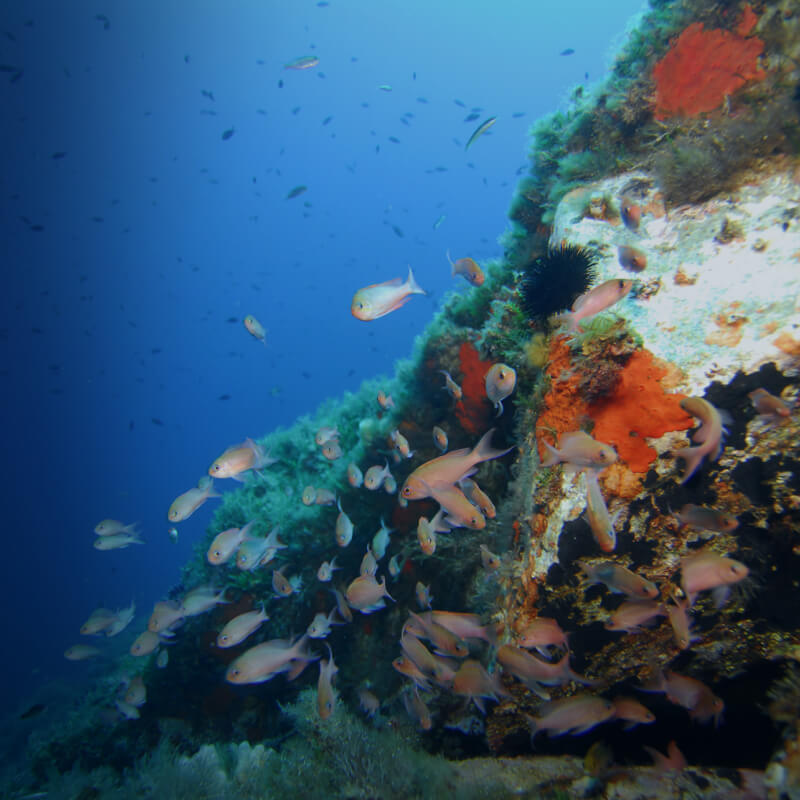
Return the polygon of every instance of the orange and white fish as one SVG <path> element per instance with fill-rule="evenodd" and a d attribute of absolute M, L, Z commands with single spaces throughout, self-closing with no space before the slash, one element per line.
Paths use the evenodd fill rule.
<path fill-rule="evenodd" d="M 347 467 L 347 479 L 350 486 L 354 488 L 360 488 L 363 483 L 364 476 L 357 464 L 350 462 Z"/>
<path fill-rule="evenodd" d="M 448 514 L 444 522 L 453 527 L 465 527 L 475 530 L 483 530 L 486 525 L 486 520 L 480 511 L 466 496 L 458 486 L 437 486 L 429 488 L 430 494 Z"/>
<path fill-rule="evenodd" d="M 91 614 L 87 620 L 80 629 L 81 635 L 98 635 L 112 624 L 116 618 L 116 614 L 112 610 L 104 608 L 97 608 Z"/>
<path fill-rule="evenodd" d="M 612 614 L 610 618 L 605 624 L 605 630 L 623 632 L 631 634 L 641 632 L 643 627 L 659 616 L 667 616 L 663 604 L 652 601 L 636 601 L 624 601 Z"/>
<path fill-rule="evenodd" d="M 381 467 L 378 465 L 370 466 L 364 476 L 363 486 L 369 490 L 374 491 L 380 488 L 384 481 L 391 473 L 389 469 L 388 462 L 385 462 L 385 466 Z"/>
<path fill-rule="evenodd" d="M 548 647 L 556 646 L 568 651 L 569 647 L 566 634 L 555 619 L 543 617 L 536 617 L 522 630 L 517 644 L 527 649 L 535 649 L 545 657 L 549 657 Z"/>
<path fill-rule="evenodd" d="M 301 497 L 301 501 L 304 505 L 309 506 L 314 504 L 316 499 L 316 491 L 315 487 L 311 485 L 307 485 L 303 490 Z"/>
<path fill-rule="evenodd" d="M 445 453 L 448 448 L 448 437 L 445 431 L 440 427 L 434 425 L 432 432 L 434 443 L 436 447 L 441 453 Z"/>
<path fill-rule="evenodd" d="M 94 541 L 93 545 L 95 549 L 102 551 L 112 550 L 125 548 L 132 544 L 144 544 L 144 541 L 139 538 L 137 533 L 130 534 L 124 533 L 118 533 L 110 535 L 100 536 Z"/>
<path fill-rule="evenodd" d="M 217 535 L 212 542 L 207 552 L 207 559 L 210 564 L 215 565 L 220 565 L 226 563 L 233 555 L 249 535 L 250 531 L 255 524 L 255 520 L 252 520 L 240 528 L 231 528 L 224 531 Z"/>
<path fill-rule="evenodd" d="M 330 440 L 333 439 L 338 439 L 340 434 L 337 427 L 323 426 L 320 427 L 315 435 L 315 443 L 320 447 Z"/>
<path fill-rule="evenodd" d="M 69 647 L 64 653 L 64 657 L 68 660 L 73 661 L 82 661 L 97 657 L 102 652 L 97 648 L 89 645 L 80 644 Z"/>
<path fill-rule="evenodd" d="M 430 612 L 419 614 L 409 611 L 409 622 L 406 629 L 413 623 L 414 632 L 417 636 L 427 639 L 433 646 L 434 652 L 444 656 L 463 658 L 469 655 L 469 648 L 460 637 L 447 628 L 437 623 Z"/>
<path fill-rule="evenodd" d="M 677 746 L 675 741 L 671 740 L 667 746 L 667 756 L 656 749 L 646 745 L 641 746 L 650 755 L 653 760 L 653 767 L 658 772 L 677 771 L 681 771 L 688 766 L 688 762 L 683 754 Z"/>
<path fill-rule="evenodd" d="M 686 650 L 690 645 L 692 640 L 691 631 L 691 621 L 688 613 L 689 603 L 687 598 L 680 599 L 673 598 L 675 602 L 664 605 L 673 631 L 673 637 L 676 644 L 680 650 Z"/>
<path fill-rule="evenodd" d="M 339 670 L 335 663 L 330 646 L 326 644 L 330 658 L 326 661 L 320 661 L 319 668 L 319 674 L 317 692 L 317 707 L 320 718 L 325 719 L 329 718 L 333 713 L 335 709 L 336 699 L 336 694 L 331 682 Z"/>
<path fill-rule="evenodd" d="M 503 412 L 503 408 L 502 401 L 508 397 L 514 390 L 516 382 L 516 373 L 514 369 L 503 363 L 497 363 L 492 366 L 485 375 L 485 385 L 486 395 L 496 410 L 496 416 L 500 416 Z"/>
<path fill-rule="evenodd" d="M 686 503 L 679 512 L 673 512 L 673 517 L 680 523 L 681 527 L 689 526 L 716 532 L 731 532 L 738 527 L 738 519 L 732 514 L 715 509 Z"/>
<path fill-rule="evenodd" d="M 322 505 L 327 506 L 337 504 L 337 498 L 334 492 L 328 489 L 322 488 L 317 488 L 315 494 L 314 503 L 317 505 Z"/>
<path fill-rule="evenodd" d="M 655 584 L 623 566 L 612 561 L 603 561 L 591 564 L 579 559 L 576 563 L 585 576 L 588 584 L 603 583 L 612 592 L 625 594 L 632 598 L 639 600 L 651 600 L 659 596 L 659 590 Z"/>
<path fill-rule="evenodd" d="M 465 448 L 450 452 L 426 462 L 414 470 L 404 483 L 400 494 L 407 499 L 421 499 L 432 495 L 431 489 L 453 487 L 460 480 L 469 476 L 478 463 L 503 456 L 513 448 L 498 450 L 491 447 L 491 440 L 494 429 L 490 429 L 481 438 L 472 450 Z"/>
<path fill-rule="evenodd" d="M 379 390 L 377 396 L 377 401 L 380 407 L 384 410 L 389 410 L 395 407 L 395 404 L 391 396 L 386 394 L 383 390 Z"/>
<path fill-rule="evenodd" d="M 188 592 L 181 600 L 181 606 L 184 617 L 190 617 L 199 615 L 213 609 L 216 605 L 230 603 L 231 601 L 225 600 L 225 589 L 217 590 L 217 588 L 212 586 L 200 586 Z"/>
<path fill-rule="evenodd" d="M 393 445 L 397 452 L 398 452 L 405 458 L 410 458 L 414 455 L 414 451 L 411 451 L 409 443 L 406 437 L 401 434 L 399 430 L 396 429 L 390 433 L 390 438 Z"/>
<path fill-rule="evenodd" d="M 401 563 L 399 554 L 394 554 L 390 559 L 388 565 L 388 571 L 391 578 L 396 579 L 401 573 L 405 560 Z"/>
<path fill-rule="evenodd" d="M 749 573 L 748 567 L 740 562 L 730 558 L 708 551 L 700 551 L 681 560 L 682 587 L 692 605 L 697 594 L 702 591 L 711 590 L 715 605 L 719 608 L 724 602 L 729 592 L 728 587 L 745 579 Z"/>
<path fill-rule="evenodd" d="M 336 501 L 339 511 L 335 525 L 335 539 L 338 546 L 345 547 L 349 544 L 352 539 L 354 530 L 354 526 L 350 518 L 343 510 L 340 501 Z"/>
<path fill-rule="evenodd" d="M 308 654 L 304 649 L 309 639 L 304 636 L 293 643 L 283 640 L 270 640 L 247 650 L 230 664 L 225 677 L 228 682 L 236 684 L 249 684 L 266 682 L 282 672 L 287 672 L 290 680 L 299 675 L 308 663 L 319 657 Z"/>
<path fill-rule="evenodd" d="M 317 613 L 308 627 L 306 632 L 309 637 L 318 639 L 325 638 L 330 634 L 332 625 L 338 625 L 342 623 L 335 620 L 337 610 L 335 606 L 327 616 L 322 612 Z"/>
<path fill-rule="evenodd" d="M 138 523 L 132 523 L 128 525 L 113 519 L 104 519 L 95 526 L 94 531 L 98 536 L 109 536 L 119 534 L 123 534 L 136 535 Z"/>
<path fill-rule="evenodd" d="M 576 299 L 572 307 L 572 312 L 563 315 L 571 331 L 581 330 L 580 325 L 581 320 L 590 318 L 612 306 L 628 294 L 633 286 L 633 280 L 611 279 L 593 288 Z"/>
<path fill-rule="evenodd" d="M 236 567 L 243 571 L 252 571 L 267 564 L 273 560 L 278 550 L 288 547 L 277 539 L 280 533 L 279 526 L 275 526 L 266 537 L 245 537 L 238 549 L 236 556 Z"/>
<path fill-rule="evenodd" d="M 124 702 L 134 707 L 138 708 L 142 706 L 146 703 L 147 696 L 146 687 L 142 676 L 137 674 L 130 682 L 124 697 Z"/>
<path fill-rule="evenodd" d="M 457 671 L 453 680 L 452 690 L 454 694 L 466 697 L 468 703 L 471 699 L 481 712 L 485 713 L 484 699 L 492 699 L 496 701 L 501 697 L 509 695 L 501 684 L 498 673 L 489 674 L 481 664 L 473 659 L 467 659 L 461 665 Z"/>
<path fill-rule="evenodd" d="M 265 448 L 248 437 L 244 442 L 228 447 L 212 464 L 207 471 L 210 476 L 216 478 L 233 478 L 241 481 L 240 475 L 249 470 L 257 472 L 264 467 L 277 462 L 271 458 Z"/>
<path fill-rule="evenodd" d="M 454 381 L 449 372 L 440 369 L 440 374 L 445 375 L 445 386 L 441 388 L 447 391 L 454 400 L 458 401 L 462 399 L 463 395 L 461 387 Z"/>
<path fill-rule="evenodd" d="M 612 446 L 598 441 L 585 432 L 579 430 L 571 432 L 562 433 L 560 437 L 560 449 L 551 446 L 546 442 L 542 442 L 549 453 L 542 462 L 542 467 L 549 467 L 561 463 L 565 463 L 573 467 L 580 468 L 588 467 L 593 469 L 600 470 L 616 462 L 618 457 L 616 452 Z"/>
<path fill-rule="evenodd" d="M 317 571 L 317 579 L 322 582 L 329 582 L 332 578 L 333 571 L 341 568 L 336 565 L 336 559 L 335 557 L 329 562 L 324 560 Z"/>
<path fill-rule="evenodd" d="M 707 722 L 713 720 L 717 726 L 725 706 L 721 698 L 714 695 L 710 688 L 697 679 L 677 673 L 671 670 L 658 673 L 655 680 L 645 686 L 641 687 L 643 691 L 663 692 L 669 701 L 687 709 L 691 718 L 701 722 Z"/>
<path fill-rule="evenodd" d="M 368 718 L 373 718 L 380 708 L 380 701 L 375 694 L 365 687 L 361 687 L 358 691 L 359 705 Z"/>
<path fill-rule="evenodd" d="M 153 652 L 164 642 L 165 638 L 172 636 L 171 632 L 165 631 L 158 633 L 146 630 L 137 637 L 132 644 L 129 650 L 130 654 L 135 657 L 143 657 Z"/>
<path fill-rule="evenodd" d="M 470 478 L 464 478 L 458 483 L 463 490 L 466 496 L 487 518 L 494 519 L 496 516 L 496 508 L 491 500 L 475 481 Z"/>
<path fill-rule="evenodd" d="M 614 718 L 627 722 L 623 730 L 629 730 L 639 724 L 652 724 L 656 719 L 655 715 L 646 707 L 635 699 L 625 696 L 617 696 L 611 700 L 614 707 Z"/>
<path fill-rule="evenodd" d="M 500 568 L 502 561 L 501 557 L 490 551 L 484 544 L 480 544 L 480 550 L 481 560 L 484 568 L 490 571 L 494 571 Z"/>
<path fill-rule="evenodd" d="M 677 451 L 676 455 L 685 461 L 684 471 L 678 483 L 684 484 L 697 469 L 707 455 L 710 461 L 716 461 L 722 451 L 724 434 L 727 433 L 723 423 L 723 413 L 717 409 L 703 398 L 695 397 L 685 397 L 680 402 L 681 409 L 701 420 L 701 427 L 691 437 L 694 442 L 701 443 L 697 446 Z"/>
<path fill-rule="evenodd" d="M 575 695 L 567 698 L 546 703 L 541 706 L 536 717 L 525 715 L 529 723 L 532 737 L 545 730 L 550 736 L 557 736 L 569 733 L 575 736 L 584 733 L 598 725 L 613 718 L 615 714 L 615 707 L 609 700 L 593 695 Z"/>
<path fill-rule="evenodd" d="M 338 590 L 332 587 L 331 591 L 335 598 L 338 612 L 342 619 L 348 622 L 352 622 L 353 618 L 351 610 L 347 603 L 343 594 Z"/>
<path fill-rule="evenodd" d="M 262 606 L 261 608 L 241 614 L 228 621 L 218 635 L 216 643 L 219 648 L 228 648 L 238 645 L 258 629 L 269 617 Z"/>
<path fill-rule="evenodd" d="M 388 527 L 385 523 L 383 517 L 381 517 L 381 527 L 374 535 L 372 540 L 371 549 L 377 560 L 381 560 L 384 556 L 390 542 L 390 534 L 395 530 Z"/>
<path fill-rule="evenodd" d="M 782 398 L 771 394 L 763 388 L 759 388 L 747 394 L 756 410 L 764 421 L 780 421 L 790 416 L 792 409 Z"/>
<path fill-rule="evenodd" d="M 190 489 L 177 497 L 171 505 L 168 511 L 168 519 L 173 522 L 179 522 L 188 518 L 208 499 L 214 497 L 221 497 L 221 494 L 214 489 L 213 480 L 210 476 L 203 476 L 198 483 L 197 488 Z"/>
<path fill-rule="evenodd" d="M 104 632 L 107 637 L 113 637 L 124 631 L 132 621 L 135 615 L 136 605 L 133 600 L 131 605 L 125 608 L 116 610 L 114 614 L 114 618 L 111 624 L 104 629 Z"/>
<path fill-rule="evenodd" d="M 324 443 L 321 448 L 322 455 L 329 461 L 334 461 L 342 457 L 343 451 L 338 439 L 332 438 Z"/>
<path fill-rule="evenodd" d="M 377 560 L 369 544 L 366 549 L 365 554 L 362 558 L 359 571 L 360 576 L 373 576 L 377 573 L 378 565 Z"/>
<path fill-rule="evenodd" d="M 183 621 L 185 614 L 181 604 L 172 600 L 160 601 L 155 604 L 153 611 L 148 622 L 148 630 L 153 633 L 160 633 L 173 627 Z"/>
<path fill-rule="evenodd" d="M 277 570 L 273 570 L 272 579 L 272 586 L 275 593 L 274 597 L 278 598 L 287 597 L 291 595 L 300 588 L 301 580 L 299 576 L 294 576 L 291 578 L 286 578 L 283 574 L 283 570 L 287 568 L 285 564 L 284 566 Z"/>
<path fill-rule="evenodd" d="M 591 681 L 573 671 L 569 664 L 569 655 L 568 651 L 558 662 L 546 662 L 534 656 L 526 650 L 510 644 L 503 644 L 498 648 L 496 656 L 498 663 L 502 665 L 503 669 L 516 677 L 533 691 L 542 697 L 540 683 L 549 686 L 561 685 L 573 681 L 584 684 L 591 684 Z"/>
<path fill-rule="evenodd" d="M 383 490 L 388 494 L 394 494 L 397 490 L 397 483 L 393 475 L 389 474 L 384 480 L 383 485 Z"/>
<path fill-rule="evenodd" d="M 373 575 L 363 575 L 353 580 L 347 588 L 345 596 L 350 606 L 364 614 L 372 613 L 385 607 L 384 596 L 394 601 L 386 589 L 384 578 L 379 584 Z"/>
<path fill-rule="evenodd" d="M 266 345 L 266 331 L 262 324 L 252 315 L 247 315 L 243 321 L 245 327 L 252 336 Z"/>
<path fill-rule="evenodd" d="M 427 294 L 417 283 L 409 265 L 408 276 L 405 282 L 397 278 L 378 284 L 371 285 L 358 290 L 352 299 L 351 310 L 352 315 L 361 321 L 371 321 L 384 316 L 402 307 L 410 298 L 411 294 Z"/>
<path fill-rule="evenodd" d="M 432 718 L 428 708 L 420 697 L 418 692 L 418 688 L 416 685 L 412 688 L 403 692 L 403 702 L 407 712 L 412 719 L 419 724 L 421 729 L 427 731 L 432 728 Z"/>
<path fill-rule="evenodd" d="M 418 539 L 422 551 L 427 555 L 431 555 L 435 552 L 437 541 L 436 532 L 448 532 L 452 529 L 444 521 L 445 510 L 441 507 L 436 515 L 430 520 L 423 516 L 419 518 L 417 527 Z"/>
<path fill-rule="evenodd" d="M 631 230 L 637 230 L 641 221 L 642 211 L 641 207 L 629 198 L 622 196 L 620 199 L 620 215 L 625 227 Z"/>
<path fill-rule="evenodd" d="M 454 276 L 460 275 L 472 285 L 477 287 L 483 285 L 485 280 L 485 276 L 479 265 L 473 259 L 468 257 L 459 259 L 453 263 L 448 248 L 446 255 L 448 261 L 451 267 L 451 274 Z"/>

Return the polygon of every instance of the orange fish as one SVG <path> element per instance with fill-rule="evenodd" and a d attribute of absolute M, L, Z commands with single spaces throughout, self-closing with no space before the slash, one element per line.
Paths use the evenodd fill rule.
<path fill-rule="evenodd" d="M 723 413 L 701 397 L 687 397 L 680 401 L 681 409 L 701 420 L 701 427 L 691 437 L 694 442 L 701 443 L 697 446 L 677 451 L 676 455 L 685 461 L 684 471 L 679 481 L 680 485 L 685 483 L 697 469 L 707 455 L 710 461 L 716 461 L 723 449 L 723 438 L 726 431 L 723 422 Z"/>
<path fill-rule="evenodd" d="M 530 724 L 532 737 L 541 731 L 547 731 L 550 736 L 559 736 L 565 734 L 579 735 L 614 717 L 615 713 L 615 706 L 604 698 L 591 695 L 576 695 L 563 699 L 546 703 L 538 709 L 538 717 L 526 716 Z"/>
<path fill-rule="evenodd" d="M 259 321 L 253 315 L 247 315 L 244 319 L 244 325 L 247 330 L 252 336 L 266 345 L 266 331 Z"/>
<path fill-rule="evenodd" d="M 512 393 L 515 387 L 516 379 L 516 373 L 514 369 L 503 363 L 499 363 L 493 365 L 486 374 L 485 379 L 485 386 L 486 394 L 496 410 L 496 416 L 500 416 L 503 412 L 503 408 L 502 401 Z"/>
<path fill-rule="evenodd" d="M 330 658 L 326 661 L 320 661 L 319 668 L 318 688 L 317 695 L 317 706 L 319 715 L 321 719 L 327 719 L 333 714 L 337 697 L 332 685 L 332 681 L 338 670 L 333 658 L 332 652 L 330 646 L 326 643 Z"/>
<path fill-rule="evenodd" d="M 213 479 L 208 476 L 203 476 L 198 483 L 197 488 L 190 489 L 177 497 L 170 506 L 168 513 L 168 519 L 173 522 L 183 521 L 193 514 L 208 498 L 215 497 L 221 497 L 221 494 L 214 490 Z"/>
<path fill-rule="evenodd" d="M 351 312 L 354 317 L 363 321 L 371 321 L 384 316 L 402 307 L 410 298 L 411 294 L 427 294 L 417 283 L 409 265 L 407 280 L 403 283 L 399 277 L 379 284 L 371 285 L 358 290 L 352 299 Z"/>
<path fill-rule="evenodd" d="M 564 314 L 564 318 L 568 323 L 570 331 L 580 331 L 580 321 L 590 318 L 612 306 L 628 294 L 633 286 L 633 280 L 612 279 L 604 282 L 577 298 L 573 304 L 571 313 Z"/>
<path fill-rule="evenodd" d="M 466 279 L 470 284 L 477 287 L 483 285 L 485 278 L 484 274 L 479 265 L 471 258 L 462 258 L 453 263 L 449 251 L 447 250 L 446 255 L 448 261 L 451 266 L 453 276 L 460 275 Z"/>
<path fill-rule="evenodd" d="M 268 465 L 275 463 L 275 459 L 270 458 L 268 452 L 260 445 L 248 437 L 243 443 L 231 446 L 225 450 L 221 456 L 216 459 L 208 469 L 208 473 L 211 477 L 220 478 L 232 478 L 240 480 L 239 475 L 249 470 L 257 471 Z"/>
<path fill-rule="evenodd" d="M 631 230 L 637 230 L 640 224 L 642 213 L 641 207 L 628 198 L 622 197 L 620 200 L 620 214 L 624 225 Z"/>
<path fill-rule="evenodd" d="M 620 245 L 618 248 L 618 260 L 621 266 L 630 271 L 637 272 L 643 271 L 647 265 L 647 258 L 645 253 L 638 249 L 630 246 Z"/>

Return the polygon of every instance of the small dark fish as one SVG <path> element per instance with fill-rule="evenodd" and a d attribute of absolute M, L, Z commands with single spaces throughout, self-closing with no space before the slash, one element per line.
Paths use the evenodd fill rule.
<path fill-rule="evenodd" d="M 190 61 L 190 56 L 189 54 L 185 54 L 184 57 L 184 61 L 187 65 Z"/>
<path fill-rule="evenodd" d="M 285 199 L 292 199 L 302 194 L 307 191 L 307 186 L 303 185 L 298 185 L 290 190 L 287 195 Z"/>
<path fill-rule="evenodd" d="M 218 400 L 223 401 L 225 401 L 231 399 L 231 395 L 229 394 L 223 394 L 218 397 Z"/>
<path fill-rule="evenodd" d="M 346 377 L 352 377 L 355 373 L 355 369 L 352 369 L 352 368 L 347 372 Z"/>
<path fill-rule="evenodd" d="M 641 272 L 647 267 L 647 258 L 645 253 L 638 249 L 630 246 L 621 245 L 618 248 L 618 259 L 621 266 L 633 272 Z"/>
<path fill-rule="evenodd" d="M 565 50 L 561 51 L 560 56 L 568 56 L 574 54 L 575 50 L 572 48 L 566 48 Z"/>
<path fill-rule="evenodd" d="M 156 354 L 160 354 L 162 352 L 162 348 L 151 348 L 151 354 L 156 355 Z"/>
<path fill-rule="evenodd" d="M 324 72 L 320 71 L 317 72 L 317 77 L 321 79 L 325 79 L 326 78 L 326 74 Z"/>
<path fill-rule="evenodd" d="M 43 225 L 39 224 L 32 224 L 29 229 L 34 232 L 43 232 L 45 229 Z"/>
<path fill-rule="evenodd" d="M 300 111 L 301 110 L 301 106 L 295 106 L 291 111 L 291 112 L 293 115 L 297 115 Z"/>
<path fill-rule="evenodd" d="M 90 220 L 96 223 L 102 223 L 104 222 L 104 218 L 100 216 L 93 216 Z"/>
<path fill-rule="evenodd" d="M 412 73 L 412 78 L 415 82 L 417 77 L 417 76 L 415 71 L 413 72 Z"/>
<path fill-rule="evenodd" d="M 453 103 L 454 102 L 457 106 L 464 108 L 466 108 L 466 107 L 462 100 L 461 102 L 459 99 L 454 99 Z"/>
<path fill-rule="evenodd" d="M 302 377 L 303 377 L 307 379 L 311 379 L 312 375 L 308 372 L 306 371 L 302 371 L 301 373 Z"/>
<path fill-rule="evenodd" d="M 225 130 L 222 134 L 221 137 L 223 141 L 228 140 L 234 135 L 235 130 L 236 129 L 233 128 Z"/>
<path fill-rule="evenodd" d="M 201 95 L 207 98 L 213 102 L 215 99 L 213 92 L 208 90 L 201 90 Z"/>
<path fill-rule="evenodd" d="M 281 79 L 279 79 L 278 84 L 278 88 L 281 89 L 283 88 L 284 84 L 283 80 Z"/>
<path fill-rule="evenodd" d="M 488 131 L 495 123 L 497 118 L 495 117 L 490 117 L 480 124 L 470 137 L 464 149 L 468 150 L 475 140 Z"/>
<path fill-rule="evenodd" d="M 101 14 L 95 14 L 95 20 L 103 22 L 103 30 L 109 30 L 110 26 L 110 20 L 105 15 Z"/>
<path fill-rule="evenodd" d="M 325 0 L 319 0 L 321 1 L 317 3 L 317 6 L 323 8 L 323 7 L 327 7 L 331 4 Z"/>
<path fill-rule="evenodd" d="M 389 135 L 388 140 L 399 145 L 400 141 L 397 137 L 394 136 L 390 136 Z"/>
<path fill-rule="evenodd" d="M 424 104 L 428 104 L 428 102 L 427 98 L 423 97 L 417 97 L 416 99 L 418 103 Z"/>
<path fill-rule="evenodd" d="M 641 220 L 642 212 L 641 207 L 630 200 L 623 197 L 620 201 L 620 214 L 623 222 L 628 229 L 633 230 L 637 230 Z"/>
<path fill-rule="evenodd" d="M 322 126 L 326 126 L 327 125 L 332 121 L 333 117 L 334 116 L 327 116 L 322 122 Z"/>
<path fill-rule="evenodd" d="M 134 420 L 130 420 L 129 423 L 129 427 L 128 425 L 129 432 L 134 430 L 135 425 Z"/>
<path fill-rule="evenodd" d="M 230 317 L 225 321 L 228 323 L 238 323 L 238 317 Z"/>
<path fill-rule="evenodd" d="M 524 116 L 525 116 L 525 112 L 515 112 L 511 114 L 512 118 L 520 118 Z"/>
<path fill-rule="evenodd" d="M 216 116 L 217 112 L 211 109 L 201 109 L 199 114 L 203 115 Z"/>
<path fill-rule="evenodd" d="M 471 122 L 479 118 L 481 114 L 474 112 L 472 112 L 465 117 L 463 121 L 466 122 Z"/>
<path fill-rule="evenodd" d="M 394 225 L 391 225 L 392 229 L 395 234 L 400 238 L 404 238 L 404 233 L 398 226 Z"/>
<path fill-rule="evenodd" d="M 152 417 L 151 420 L 152 424 L 156 425 L 157 426 L 164 426 L 164 425 L 163 421 L 158 418 Z"/>
<path fill-rule="evenodd" d="M 32 718 L 37 716 L 43 712 L 46 708 L 45 704 L 38 703 L 31 706 L 19 716 L 19 719 L 23 720 Z"/>
<path fill-rule="evenodd" d="M 56 160 L 57 160 L 61 159 L 65 157 L 67 153 L 63 151 L 57 151 L 51 155 L 51 159 Z"/>

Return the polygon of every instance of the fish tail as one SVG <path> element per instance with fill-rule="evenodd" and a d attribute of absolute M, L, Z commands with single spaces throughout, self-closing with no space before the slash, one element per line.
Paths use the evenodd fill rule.
<path fill-rule="evenodd" d="M 540 463 L 542 467 L 549 467 L 557 465 L 560 461 L 560 452 L 554 447 L 546 442 L 542 442 L 547 449 L 548 453 L 544 460 Z"/>
<path fill-rule="evenodd" d="M 502 450 L 494 449 L 491 445 L 491 441 L 495 428 L 492 428 L 483 435 L 473 449 L 471 456 L 472 456 L 473 464 L 502 456 L 514 449 L 511 447 Z"/>
<path fill-rule="evenodd" d="M 409 264 L 408 271 L 408 275 L 407 282 L 410 294 L 427 294 L 423 288 L 418 284 L 414 276 L 411 266 Z"/>
<path fill-rule="evenodd" d="M 451 266 L 451 275 L 454 276 L 456 275 L 456 271 L 455 264 L 452 260 L 450 255 L 449 248 L 446 251 L 446 257 L 448 261 Z"/>
<path fill-rule="evenodd" d="M 685 463 L 684 470 L 678 484 L 684 484 L 692 475 L 696 471 L 706 454 L 706 447 L 692 447 L 680 451 L 676 454 L 683 459 Z"/>

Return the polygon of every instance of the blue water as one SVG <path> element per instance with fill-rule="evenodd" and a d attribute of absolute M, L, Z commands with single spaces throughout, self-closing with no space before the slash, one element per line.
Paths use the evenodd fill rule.
<path fill-rule="evenodd" d="M 376 374 L 390 374 L 453 284 L 444 251 L 481 260 L 502 254 L 498 245 L 519 168 L 526 168 L 526 132 L 534 119 L 565 104 L 573 86 L 603 77 L 611 49 L 642 0 L 430 4 L 425 0 L 212 3 L 195 0 L 130 3 L 31 0 L 3 10 L 0 29 L 2 170 L 0 227 L 3 460 L 3 584 L 6 652 L 0 710 L 17 708 L 21 698 L 54 677 L 84 675 L 87 665 L 66 662 L 62 654 L 94 607 L 138 604 L 137 633 L 154 603 L 173 585 L 214 510 L 214 500 L 181 525 L 177 545 L 168 540 L 166 511 L 174 496 L 193 485 L 227 444 L 262 435 Z M 356 288 L 405 274 L 409 263 L 428 294 L 376 323 L 357 322 L 348 311 Z M 112 552 L 94 551 L 92 527 L 103 517 L 140 522 L 146 544 Z M 248 335 L 240 320 L 254 314 L 268 330 L 266 348 Z M 319 66 L 301 72 L 284 70 L 284 63 L 303 55 L 318 55 Z M 476 125 L 494 115 L 495 126 L 466 152 L 463 147 Z M 285 199 L 301 183 L 309 188 L 301 197 Z M 479 118 L 463 121 L 474 107 Z"/>

